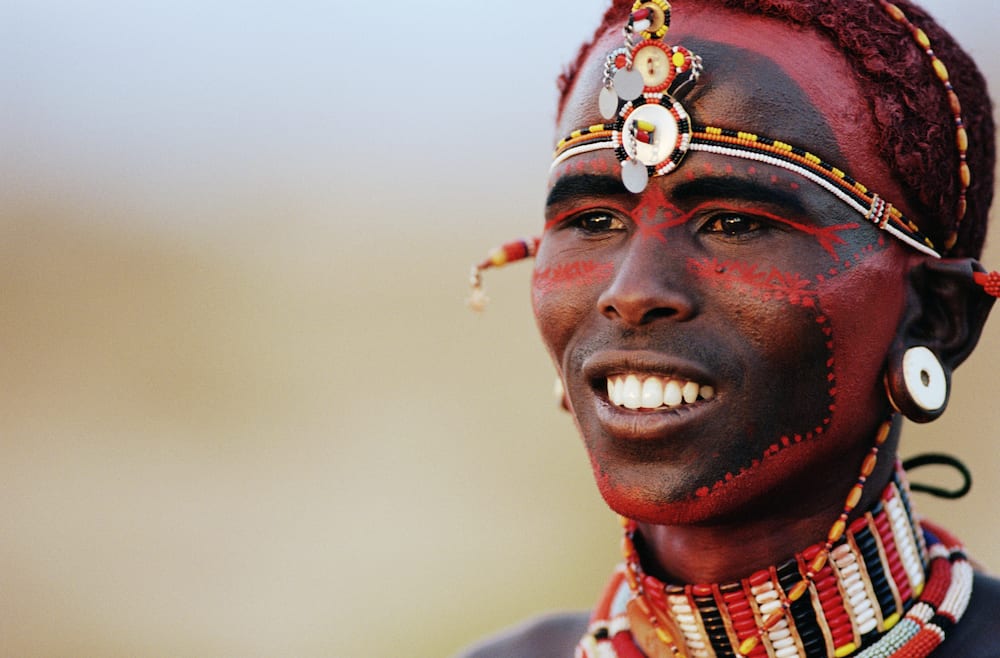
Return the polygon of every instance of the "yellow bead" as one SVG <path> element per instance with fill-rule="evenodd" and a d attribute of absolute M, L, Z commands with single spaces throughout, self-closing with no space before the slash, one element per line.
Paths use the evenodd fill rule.
<path fill-rule="evenodd" d="M 857 645 L 853 643 L 848 644 L 843 646 L 835 649 L 834 655 L 838 658 L 843 658 L 850 655 L 852 653 L 857 649 Z"/>
<path fill-rule="evenodd" d="M 791 151 L 792 149 L 791 145 L 776 140 L 773 144 L 775 148 L 787 151 Z"/>
<path fill-rule="evenodd" d="M 805 159 L 811 162 L 818 164 L 821 162 L 820 158 L 810 153 L 806 153 L 805 155 Z"/>
<path fill-rule="evenodd" d="M 842 537 L 846 528 L 846 524 L 843 520 L 839 520 L 834 523 L 829 532 L 828 537 L 828 542 L 834 543 Z"/>
<path fill-rule="evenodd" d="M 668 645 L 672 645 L 674 641 L 672 637 L 665 631 L 661 628 L 657 627 L 655 631 L 658 637 L 663 643 Z"/>
<path fill-rule="evenodd" d="M 685 62 L 685 57 L 683 53 L 679 52 L 675 52 L 672 56 L 672 62 L 674 66 L 678 68 L 683 66 Z"/>
<path fill-rule="evenodd" d="M 820 553 L 814 558 L 809 567 L 814 573 L 818 573 L 826 564 L 828 555 L 825 551 Z"/>
<path fill-rule="evenodd" d="M 839 178 L 844 178 L 846 174 L 841 170 L 835 167 L 831 169 L 831 173 Z"/>
<path fill-rule="evenodd" d="M 891 423 L 887 421 L 882 424 L 879 429 L 876 440 L 876 445 L 881 446 L 888 438 L 891 428 Z"/>
<path fill-rule="evenodd" d="M 913 33 L 914 38 L 924 50 L 929 49 L 931 45 L 928 37 L 924 31 L 918 27 Z"/>
<path fill-rule="evenodd" d="M 966 129 L 963 127 L 959 127 L 956 132 L 956 140 L 959 151 L 963 153 L 968 150 L 968 135 Z"/>
<path fill-rule="evenodd" d="M 885 618 L 883 625 L 884 630 L 889 630 L 895 626 L 899 622 L 901 618 L 900 614 L 897 612 Z"/>
<path fill-rule="evenodd" d="M 961 104 L 957 96 L 953 91 L 949 91 L 948 94 L 949 103 L 953 114 L 957 116 L 961 115 Z"/>
<path fill-rule="evenodd" d="M 802 580 L 795 585 L 788 593 L 787 598 L 792 602 L 796 601 L 804 595 L 808 588 L 808 581 Z"/>
<path fill-rule="evenodd" d="M 739 653 L 744 656 L 747 656 L 759 643 L 759 637 L 752 637 L 748 638 L 741 643 L 739 647 Z"/>
<path fill-rule="evenodd" d="M 877 461 L 877 455 L 871 453 L 864 459 L 861 471 L 861 476 L 866 478 L 871 475 L 876 465 Z"/>
<path fill-rule="evenodd" d="M 895 5 L 890 3 L 886 3 L 886 8 L 889 14 L 897 21 L 901 22 L 905 22 L 906 20 L 905 14 Z"/>
<path fill-rule="evenodd" d="M 647 132 L 651 132 L 655 131 L 656 127 L 654 123 L 648 121 L 642 120 L 636 120 L 635 125 L 641 130 Z"/>
<path fill-rule="evenodd" d="M 971 182 L 971 171 L 967 163 L 962 162 L 959 169 L 960 173 L 960 177 L 963 187 L 968 187 Z"/>
<path fill-rule="evenodd" d="M 859 485 L 855 485 L 852 489 L 847 499 L 846 504 L 850 509 L 854 509 L 859 502 L 863 491 L 863 487 Z"/>
<path fill-rule="evenodd" d="M 503 265 L 507 262 L 507 258 L 505 252 L 501 249 L 497 249 L 490 252 L 489 259 L 492 265 L 498 267 Z"/>
<path fill-rule="evenodd" d="M 936 58 L 932 60 L 932 65 L 936 74 L 942 82 L 947 82 L 949 79 L 949 75 L 948 71 L 946 67 L 939 59 Z"/>

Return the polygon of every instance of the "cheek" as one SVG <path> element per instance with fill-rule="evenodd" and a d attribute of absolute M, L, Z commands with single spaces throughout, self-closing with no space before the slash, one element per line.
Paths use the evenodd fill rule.
<path fill-rule="evenodd" d="M 558 362 L 573 333 L 596 302 L 597 297 L 614 275 L 614 263 L 591 260 L 580 260 L 561 262 L 554 262 L 541 252 L 537 260 L 532 279 L 532 306 L 541 333 L 550 351 Z"/>
<path fill-rule="evenodd" d="M 863 415 L 862 410 L 881 413 L 885 411 L 885 402 L 881 379 L 887 354 L 895 337 L 903 312 L 905 301 L 905 266 L 891 258 L 873 258 L 826 283 L 822 291 L 822 296 L 834 327 L 834 347 L 837 376 L 842 408 L 849 412 L 839 421 L 848 422 Z"/>

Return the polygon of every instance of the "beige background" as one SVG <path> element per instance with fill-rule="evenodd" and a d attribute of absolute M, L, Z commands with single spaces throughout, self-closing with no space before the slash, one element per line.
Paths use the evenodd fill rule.
<path fill-rule="evenodd" d="M 489 275 L 492 308 L 481 317 L 463 309 L 467 266 L 497 242 L 537 232 L 550 144 L 555 74 L 597 22 L 604 2 L 546 3 L 347 3 L 77 3 L 9 0 L 0 9 L 0 301 L 0 656 L 441 656 L 498 627 L 543 610 L 590 606 L 617 554 L 617 523 L 598 498 L 572 425 L 551 400 L 552 369 L 536 337 L 527 299 L 528 265 Z M 968 499 L 950 505 L 919 499 L 918 506 L 958 531 L 987 563 L 1000 568 L 994 519 L 1000 470 L 995 377 L 1000 328 L 995 319 L 973 361 L 956 375 L 953 406 L 941 423 L 907 430 L 905 452 L 946 449 L 972 465 L 978 482 Z M 999 81 L 995 9 L 989 1 L 938 2 L 934 6 Z M 1000 267 L 996 241 L 986 262 Z"/>

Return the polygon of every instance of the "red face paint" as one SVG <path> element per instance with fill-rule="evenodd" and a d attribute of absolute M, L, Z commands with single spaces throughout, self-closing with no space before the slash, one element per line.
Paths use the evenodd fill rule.
<path fill-rule="evenodd" d="M 614 274 L 614 264 L 610 262 L 599 263 L 592 261 L 578 261 L 558 265 L 553 267 L 534 270 L 532 284 L 532 291 L 533 299 L 536 305 L 544 296 L 561 289 L 576 287 L 585 287 L 606 282 Z"/>
<path fill-rule="evenodd" d="M 613 509 L 631 518 L 665 524 L 708 522 L 736 515 L 780 492 L 791 500 L 814 500 L 818 483 L 856 476 L 855 455 L 863 454 L 888 407 L 880 390 L 881 367 L 903 311 L 906 253 L 828 191 L 775 166 L 705 153 L 688 153 L 676 173 L 652 178 L 645 192 L 633 197 L 611 186 L 618 174 L 611 152 L 593 152 L 573 157 L 556 169 L 553 188 L 571 183 L 571 175 L 609 170 L 599 191 L 555 195 L 537 262 L 536 289 L 545 289 L 534 309 L 542 335 L 561 373 L 602 494 Z M 689 37 L 711 73 L 684 103 L 695 122 L 754 132 L 801 146 L 840 166 L 895 201 L 903 196 L 868 141 L 874 129 L 841 110 L 858 102 L 849 69 L 826 48 L 814 48 L 806 58 L 782 52 L 766 59 L 745 43 L 760 35 L 739 33 L 722 12 L 696 10 L 670 32 L 677 44 Z M 606 382 L 625 375 L 691 382 L 714 390 L 714 396 L 674 408 L 633 409 L 611 402 Z M 600 40 L 571 93 L 558 134 L 601 121 L 595 101 L 601 85 L 601 57 L 621 42 L 616 33 Z M 574 262 L 610 265 L 607 278 L 575 286 L 549 284 L 550 272 L 572 272 Z M 837 98 L 795 85 L 798 78 L 839 82 Z M 765 21 L 769 44 L 804 36 Z M 593 212 L 606 213 L 613 221 L 581 221 Z"/>

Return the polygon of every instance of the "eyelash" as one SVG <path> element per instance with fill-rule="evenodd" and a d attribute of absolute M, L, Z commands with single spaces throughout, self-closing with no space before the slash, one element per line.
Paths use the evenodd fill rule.
<path fill-rule="evenodd" d="M 752 238 L 754 234 L 769 230 L 771 226 L 768 222 L 738 211 L 719 212 L 711 216 L 701 225 L 700 232 L 715 234 L 722 238 L 738 240 Z M 596 210 L 581 213 L 571 218 L 565 223 L 566 227 L 578 230 L 587 235 L 597 236 L 627 229 L 625 221 L 617 217 L 615 212 Z"/>
<path fill-rule="evenodd" d="M 622 220 L 617 218 L 613 213 L 602 211 L 592 211 L 578 215 L 568 222 L 568 226 L 579 230 L 587 234 L 599 234 L 623 230 L 627 227 Z M 589 223 L 593 220 L 600 221 L 604 225 L 599 227 Z"/>
<path fill-rule="evenodd" d="M 722 234 L 728 237 L 737 238 L 742 238 L 749 237 L 750 234 L 766 230 L 770 227 L 763 221 L 741 213 L 730 212 L 716 215 L 712 217 L 703 225 L 702 230 L 708 233 Z M 738 228 L 732 224 L 732 220 L 744 220 L 743 230 L 735 230 Z M 730 224 L 725 224 L 728 220 Z"/>

